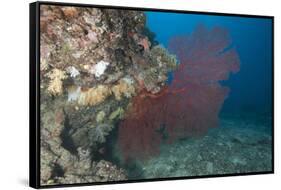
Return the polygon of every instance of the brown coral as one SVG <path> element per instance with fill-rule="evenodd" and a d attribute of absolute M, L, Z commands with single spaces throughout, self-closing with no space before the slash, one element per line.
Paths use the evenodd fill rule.
<path fill-rule="evenodd" d="M 119 80 L 118 84 L 112 87 L 112 91 L 115 96 L 115 97 L 117 100 L 121 100 L 122 98 L 122 96 L 124 96 L 128 98 L 132 97 L 135 93 L 135 87 L 133 85 L 133 81 L 131 79 L 127 78 L 122 78 L 124 79 Z"/>
<path fill-rule="evenodd" d="M 65 17 L 69 18 L 73 18 L 78 16 L 78 12 L 76 8 L 74 7 L 66 7 L 62 8 L 63 13 Z"/>
<path fill-rule="evenodd" d="M 111 95 L 111 91 L 109 87 L 104 85 L 99 85 L 96 87 L 90 88 L 87 90 L 82 90 L 78 99 L 78 104 L 83 105 L 88 105 L 93 106 L 98 104 L 104 101 L 107 97 Z"/>

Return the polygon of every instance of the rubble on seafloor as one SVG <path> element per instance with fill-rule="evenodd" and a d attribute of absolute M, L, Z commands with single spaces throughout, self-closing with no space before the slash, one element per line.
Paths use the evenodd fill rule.
<path fill-rule="evenodd" d="M 126 11 L 109 9 L 87 8 L 40 5 L 40 93 L 41 135 L 41 155 L 40 166 L 41 185 L 64 184 L 127 180 L 126 171 L 107 160 L 101 159 L 98 155 L 99 149 L 104 149 L 103 145 L 118 122 L 124 115 L 132 97 L 144 90 L 152 94 L 157 94 L 165 84 L 168 77 L 168 73 L 176 68 L 176 58 L 163 47 L 159 45 L 148 35 L 149 31 L 145 26 L 146 18 L 144 13 L 139 11 Z"/>
<path fill-rule="evenodd" d="M 139 163 L 139 171 L 144 179 L 190 176 L 223 175 L 228 175 L 233 173 L 238 174 L 258 172 L 272 171 L 272 149 L 271 145 L 272 141 L 271 130 L 270 126 L 272 119 L 271 117 L 264 116 L 264 114 L 255 114 L 252 116 L 248 113 L 238 114 L 233 113 L 221 116 L 221 124 L 220 128 L 214 128 L 209 130 L 208 134 L 202 138 L 191 138 L 188 140 L 181 140 L 173 144 L 162 146 L 161 154 L 145 163 Z M 264 121 L 260 119 L 264 117 Z M 139 176 L 134 177 L 138 178 Z"/>

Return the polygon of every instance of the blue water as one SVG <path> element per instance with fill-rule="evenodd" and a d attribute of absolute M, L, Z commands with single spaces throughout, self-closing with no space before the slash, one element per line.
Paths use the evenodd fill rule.
<path fill-rule="evenodd" d="M 151 12 L 146 12 L 147 18 L 147 27 L 156 34 L 156 40 L 161 44 L 167 47 L 170 39 L 175 36 L 180 35 L 189 34 L 195 29 L 198 24 L 203 24 L 209 28 L 216 26 L 226 28 L 229 32 L 233 42 L 233 45 L 239 53 L 241 63 L 239 72 L 231 76 L 229 80 L 223 82 L 223 85 L 226 85 L 230 87 L 231 91 L 222 108 L 222 112 L 234 112 L 253 111 L 263 113 L 271 114 L 272 106 L 272 27 L 272 23 L 271 19 L 265 18 L 251 18 L 227 16 L 203 15 L 189 14 L 173 13 Z"/>

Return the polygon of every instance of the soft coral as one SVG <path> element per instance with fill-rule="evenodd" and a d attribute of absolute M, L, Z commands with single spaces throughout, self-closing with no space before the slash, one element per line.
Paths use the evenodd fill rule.
<path fill-rule="evenodd" d="M 138 96 L 134 97 L 131 108 L 125 120 L 120 123 L 119 130 L 119 145 L 126 160 L 131 159 L 145 159 L 158 153 L 161 142 L 166 138 L 168 143 L 180 138 L 204 134 L 209 128 L 218 126 L 218 115 L 221 107 L 228 93 L 229 89 L 220 85 L 219 81 L 227 79 L 230 72 L 235 72 L 239 71 L 239 59 L 237 53 L 233 48 L 229 48 L 230 40 L 227 31 L 220 28 L 215 28 L 209 31 L 204 26 L 200 26 L 189 36 L 176 37 L 171 40 L 169 49 L 176 54 L 180 62 L 178 68 L 174 73 L 174 78 L 171 84 L 166 86 L 159 95 L 150 96 L 145 92 L 140 93 Z"/>

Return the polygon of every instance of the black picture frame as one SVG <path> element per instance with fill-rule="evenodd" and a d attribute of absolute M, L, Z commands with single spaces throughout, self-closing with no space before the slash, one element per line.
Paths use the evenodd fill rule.
<path fill-rule="evenodd" d="M 270 174 L 274 174 L 274 17 L 272 16 L 237 14 L 223 13 L 180 10 L 172 10 L 149 8 L 116 6 L 85 4 L 72 3 L 50 2 L 44 2 L 39 1 L 29 4 L 29 39 L 30 39 L 29 43 L 30 47 L 29 54 L 30 63 L 29 70 L 29 83 L 30 87 L 29 98 L 29 170 L 29 185 L 34 188 L 44 188 L 67 187 L 80 186 L 97 185 L 114 184 L 157 181 L 176 180 L 200 178 L 224 177 L 231 176 L 243 176 L 247 175 Z M 272 120 L 273 118 L 272 127 L 272 171 L 256 172 L 242 173 L 224 174 L 187 177 L 177 177 L 165 178 L 149 179 L 131 180 L 112 182 L 81 183 L 77 184 L 48 185 L 44 186 L 40 185 L 40 73 L 40 69 L 39 65 L 40 61 L 40 5 L 51 5 L 68 6 L 79 7 L 102 8 L 106 8 L 124 10 L 150 11 L 161 12 L 181 13 L 188 14 L 210 15 L 238 17 L 245 18 L 263 18 L 270 19 L 272 24 L 272 80 Z"/>

